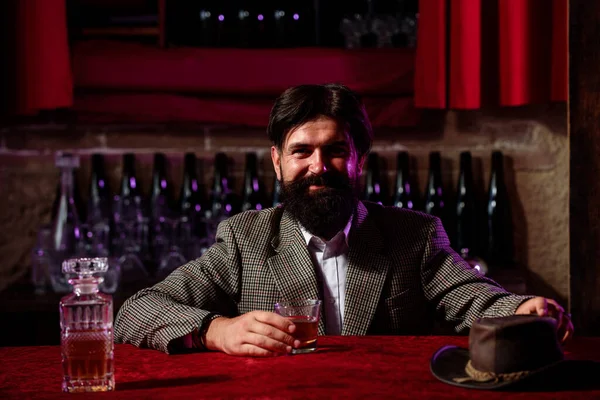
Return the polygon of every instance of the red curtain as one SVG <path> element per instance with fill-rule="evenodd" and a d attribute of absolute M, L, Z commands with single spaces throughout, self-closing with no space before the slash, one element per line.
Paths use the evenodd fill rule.
<path fill-rule="evenodd" d="M 550 101 L 566 101 L 568 93 L 567 0 L 420 0 L 420 14 L 415 75 L 415 103 L 418 107 L 437 108 L 475 109 L 487 105 L 513 106 Z M 5 21 L 7 56 L 4 61 L 5 79 L 8 89 L 4 93 L 7 108 L 17 114 L 34 114 L 40 110 L 73 106 L 73 85 L 67 36 L 65 0 L 7 0 L 2 2 L 5 16 L 16 16 Z"/>
<path fill-rule="evenodd" d="M 567 41 L 567 0 L 420 0 L 420 17 L 416 61 L 415 103 L 417 107 L 437 108 L 474 109 L 489 105 L 513 106 L 554 101 L 566 101 L 568 80 L 567 71 L 568 54 Z"/>
<path fill-rule="evenodd" d="M 9 89 L 5 92 L 6 110 L 9 114 L 26 115 L 35 114 L 41 110 L 69 107 L 73 104 L 73 89 L 67 32 L 65 0 L 5 0 L 2 9 L 5 15 L 5 52 L 8 56 L 4 59 L 5 79 Z"/>
<path fill-rule="evenodd" d="M 445 108 L 446 102 L 446 0 L 419 0 L 419 28 L 417 32 L 417 49 L 415 63 L 415 78 L 414 91 L 415 103 L 418 107 L 431 108 Z"/>

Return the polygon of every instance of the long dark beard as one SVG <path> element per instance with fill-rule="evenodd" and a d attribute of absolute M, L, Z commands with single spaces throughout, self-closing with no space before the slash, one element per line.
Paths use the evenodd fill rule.
<path fill-rule="evenodd" d="M 355 208 L 358 199 L 357 192 L 357 182 L 353 182 L 347 177 L 337 173 L 327 172 L 318 176 L 311 176 L 290 182 L 281 182 L 281 193 L 286 210 L 308 231 L 312 234 L 329 240 L 346 225 Z M 323 188 L 311 193 L 309 189 L 310 185 L 325 186 Z"/>

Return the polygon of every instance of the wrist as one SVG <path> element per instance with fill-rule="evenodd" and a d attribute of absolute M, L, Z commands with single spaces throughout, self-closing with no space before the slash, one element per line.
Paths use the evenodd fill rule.
<path fill-rule="evenodd" d="M 200 339 L 203 345 L 207 350 L 220 351 L 222 346 L 220 342 L 221 336 L 219 333 L 222 325 L 228 318 L 222 317 L 217 317 L 212 320 L 207 322 L 206 328 L 202 329 Z"/>

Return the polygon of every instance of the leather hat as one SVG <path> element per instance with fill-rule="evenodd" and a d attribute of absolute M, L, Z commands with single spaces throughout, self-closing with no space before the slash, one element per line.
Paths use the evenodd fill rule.
<path fill-rule="evenodd" d="M 526 380 L 557 367 L 565 359 L 557 335 L 557 321 L 550 317 L 541 317 L 533 315 L 515 315 L 506 317 L 479 319 L 472 324 L 469 336 L 469 349 L 452 346 L 445 346 L 436 351 L 431 359 L 430 368 L 433 375 L 443 382 L 461 387 L 481 389 L 497 389 L 507 387 Z"/>

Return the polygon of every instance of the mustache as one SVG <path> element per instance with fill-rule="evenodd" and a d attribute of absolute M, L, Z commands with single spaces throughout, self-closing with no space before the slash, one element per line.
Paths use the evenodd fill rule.
<path fill-rule="evenodd" d="M 311 186 L 322 186 L 335 189 L 348 189 L 352 187 L 349 178 L 343 175 L 329 172 L 326 172 L 320 175 L 312 175 L 290 182 L 288 185 L 294 189 L 303 191 L 306 190 Z"/>

